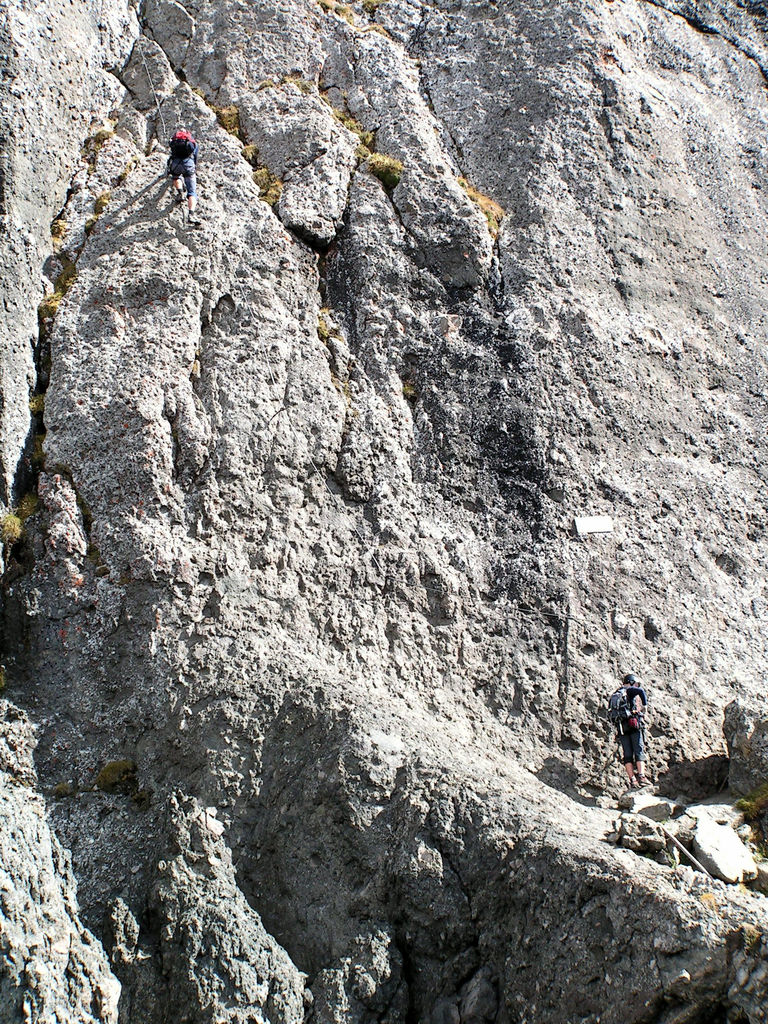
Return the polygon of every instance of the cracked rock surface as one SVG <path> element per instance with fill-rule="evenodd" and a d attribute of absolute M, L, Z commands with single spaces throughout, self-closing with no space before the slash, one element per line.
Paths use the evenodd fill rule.
<path fill-rule="evenodd" d="M 121 988 L 98 941 L 81 923 L 70 859 L 48 827 L 45 801 L 38 791 L 33 756 L 34 740 L 29 720 L 4 699 L 0 703 L 0 950 L 0 1019 L 6 1022 L 55 1020 L 65 1024 L 115 1024 Z"/>
<path fill-rule="evenodd" d="M 4 131 L 3 240 L 13 294 L 1 316 L 4 505 L 23 511 L 23 536 L 3 546 L 2 651 L 8 695 L 37 726 L 35 797 L 71 857 L 84 921 L 95 935 L 83 982 L 94 990 L 107 955 L 123 993 L 90 1014 L 125 1024 L 286 1022 L 477 1024 L 670 1024 L 680 1021 L 764 1022 L 766 897 L 665 863 L 654 823 L 617 848 L 605 796 L 622 788 L 602 707 L 622 673 L 633 670 L 651 695 L 650 766 L 670 799 L 710 795 L 728 775 L 723 710 L 762 697 L 766 646 L 765 330 L 768 301 L 765 39 L 762 5 L 580 0 L 535 5 L 457 0 L 351 3 L 147 0 L 140 8 L 106 0 L 97 19 L 83 0 L 2 6 L 20 58 L 0 84 L 3 117 L 35 120 L 30 150 L 48 155 L 34 174 Z M 167 137 L 182 124 L 199 139 L 200 226 L 190 226 L 165 177 Z M 611 533 L 577 537 L 574 516 L 609 516 Z M 69 26 L 76 48 L 46 37 L 47 22 Z M 732 711 L 729 742 L 750 727 Z M 18 224 L 34 239 L 20 257 Z"/>

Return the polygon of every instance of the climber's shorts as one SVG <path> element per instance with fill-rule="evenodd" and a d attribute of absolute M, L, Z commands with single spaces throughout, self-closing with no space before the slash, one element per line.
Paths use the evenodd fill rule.
<path fill-rule="evenodd" d="M 170 174 L 174 179 L 183 178 L 187 196 L 196 196 L 196 172 L 194 160 L 190 157 L 183 160 L 171 160 L 168 165 Z"/>
<path fill-rule="evenodd" d="M 624 764 L 628 764 L 645 760 L 645 756 L 643 740 L 643 734 L 641 730 L 638 730 L 618 735 L 621 751 L 621 756 Z"/>

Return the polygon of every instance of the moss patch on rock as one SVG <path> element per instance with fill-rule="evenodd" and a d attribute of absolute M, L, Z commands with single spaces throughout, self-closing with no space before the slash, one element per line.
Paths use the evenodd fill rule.
<path fill-rule="evenodd" d="M 364 128 L 361 123 L 348 112 L 335 107 L 328 98 L 325 93 L 320 93 L 321 97 L 329 106 L 335 119 L 359 138 L 361 146 L 366 148 L 367 153 L 373 150 L 375 143 L 375 136 L 374 132 Z"/>
<path fill-rule="evenodd" d="M 118 186 L 122 185 L 127 179 L 133 169 L 137 166 L 139 162 L 138 158 L 134 157 L 129 161 L 115 179 L 114 184 Z"/>
<path fill-rule="evenodd" d="M 29 398 L 29 406 L 30 412 L 34 415 L 43 415 L 45 404 L 45 399 L 43 394 L 35 394 Z"/>
<path fill-rule="evenodd" d="M 64 268 L 58 276 L 54 286 L 54 291 L 41 302 L 38 307 L 38 319 L 41 333 L 45 335 L 47 328 L 46 321 L 50 321 L 56 316 L 60 304 L 67 292 L 75 282 L 77 275 L 75 264 L 68 260 Z"/>
<path fill-rule="evenodd" d="M 743 797 L 736 802 L 737 809 L 741 811 L 748 822 L 754 822 L 768 811 L 768 780 Z"/>
<path fill-rule="evenodd" d="M 23 521 L 18 515 L 11 513 L 4 516 L 0 521 L 0 539 L 4 545 L 11 546 L 19 542 L 23 536 Z"/>
<path fill-rule="evenodd" d="M 245 160 L 255 168 L 258 168 L 259 164 L 258 158 L 259 156 L 259 152 L 257 146 L 253 144 L 248 144 L 243 147 L 242 154 Z"/>
<path fill-rule="evenodd" d="M 33 492 L 28 492 L 21 500 L 17 508 L 16 513 L 22 524 L 28 519 L 36 513 L 39 505 L 39 500 L 37 494 Z"/>
<path fill-rule="evenodd" d="M 315 84 L 299 75 L 288 75 L 281 80 L 281 84 L 294 84 L 303 95 L 307 95 L 315 91 Z"/>
<path fill-rule="evenodd" d="M 75 787 L 69 782 L 63 781 L 56 784 L 51 791 L 53 797 L 58 800 L 67 798 L 73 796 L 76 791 Z"/>
<path fill-rule="evenodd" d="M 67 229 L 67 222 L 62 216 L 54 220 L 51 225 L 51 235 L 54 251 L 59 251 L 63 244 Z"/>
<path fill-rule="evenodd" d="M 111 191 L 103 191 L 97 198 L 94 205 L 94 211 L 97 215 L 101 215 L 109 204 L 111 197 Z"/>
<path fill-rule="evenodd" d="M 115 121 L 109 122 L 109 127 L 103 127 L 94 132 L 85 142 L 81 151 L 81 155 L 88 165 L 88 174 L 93 173 L 97 161 L 98 155 L 105 143 L 115 135 L 114 128 Z"/>
<path fill-rule="evenodd" d="M 320 7 L 328 13 L 334 13 L 345 20 L 352 26 L 354 23 L 354 14 L 350 5 L 339 3 L 334 0 L 318 0 Z"/>
<path fill-rule="evenodd" d="M 368 160 L 368 168 L 371 173 L 380 180 L 388 192 L 392 191 L 400 182 L 403 171 L 403 165 L 401 161 L 381 153 L 373 153 Z"/>
<path fill-rule="evenodd" d="M 505 210 L 494 200 L 477 189 L 464 177 L 459 177 L 458 181 L 469 197 L 480 209 L 485 215 L 490 232 L 494 238 L 498 235 L 500 223 L 505 215 Z"/>
<path fill-rule="evenodd" d="M 279 201 L 282 192 L 283 184 L 281 180 L 264 167 L 261 167 L 254 171 L 253 176 L 254 181 L 259 189 L 260 197 L 270 205 L 274 207 Z"/>
<path fill-rule="evenodd" d="M 137 767 L 134 761 L 130 759 L 120 759 L 107 763 L 99 772 L 95 781 L 95 787 L 109 794 L 120 793 L 130 795 L 137 791 L 136 771 Z"/>
<path fill-rule="evenodd" d="M 224 107 L 213 107 L 218 123 L 230 134 L 242 141 L 242 132 L 239 111 L 236 105 L 231 105 Z"/>

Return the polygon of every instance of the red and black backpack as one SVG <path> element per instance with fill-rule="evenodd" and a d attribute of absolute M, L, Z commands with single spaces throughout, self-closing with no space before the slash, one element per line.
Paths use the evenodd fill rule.
<path fill-rule="evenodd" d="M 175 159 L 185 159 L 192 156 L 194 152 L 195 141 L 190 132 L 184 129 L 179 129 L 174 134 L 170 140 L 169 145 L 171 156 Z"/>

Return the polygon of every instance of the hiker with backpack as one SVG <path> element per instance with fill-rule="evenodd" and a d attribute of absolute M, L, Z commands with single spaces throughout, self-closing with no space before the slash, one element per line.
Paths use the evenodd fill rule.
<path fill-rule="evenodd" d="M 645 772 L 644 727 L 644 714 L 647 708 L 647 698 L 646 691 L 638 685 L 634 674 L 628 673 L 623 677 L 622 684 L 608 700 L 608 713 L 609 719 L 616 729 L 616 734 L 620 749 L 620 755 L 632 790 L 649 784 Z"/>
<path fill-rule="evenodd" d="M 169 147 L 170 153 L 167 165 L 167 172 L 173 179 L 173 184 L 177 201 L 182 202 L 186 193 L 189 220 L 189 224 L 199 224 L 199 220 L 192 218 L 197 204 L 196 177 L 196 170 L 199 148 L 198 144 L 188 130 L 182 128 L 177 130 L 169 141 Z M 182 178 L 184 183 L 182 187 Z"/>

